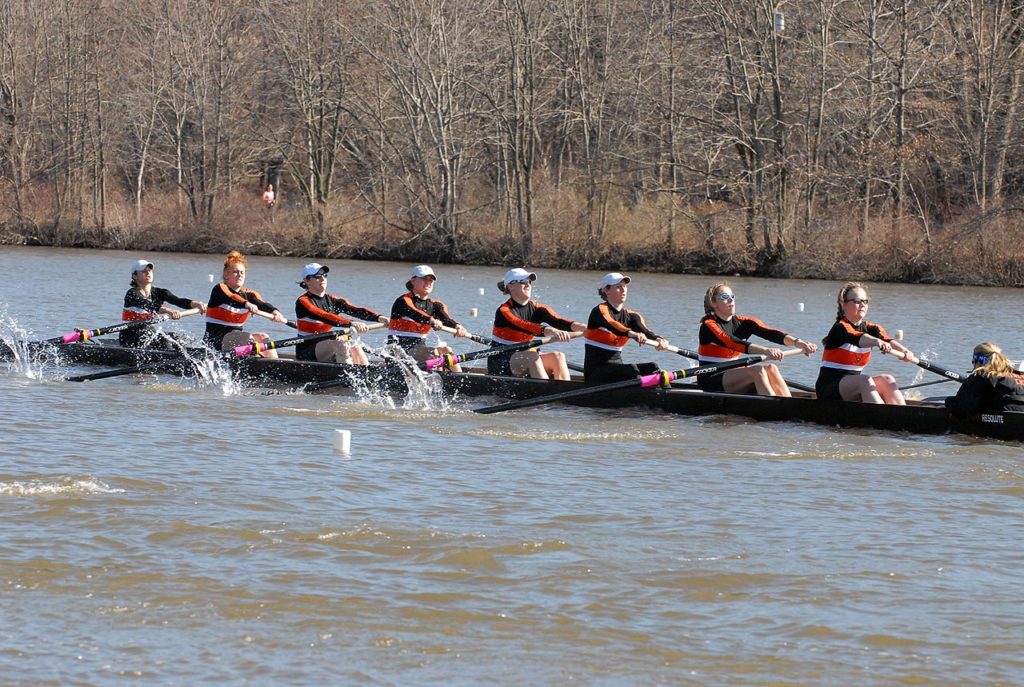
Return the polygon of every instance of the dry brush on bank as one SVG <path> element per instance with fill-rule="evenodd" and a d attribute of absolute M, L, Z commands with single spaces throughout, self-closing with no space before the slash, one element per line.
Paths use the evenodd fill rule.
<path fill-rule="evenodd" d="M 1024 7 L 1010 0 L 690 0 L 624 3 L 619 0 L 412 0 L 363 4 L 339 0 L 186 2 L 182 0 L 92 0 L 82 3 L 10 3 L 0 17 L 0 237 L 9 242 L 211 251 L 238 247 L 252 252 L 574 266 L 614 265 L 678 271 L 1020 284 L 1016 204 L 1024 192 L 1021 68 Z M 280 202 L 270 211 L 258 200 L 265 185 L 274 184 Z"/>

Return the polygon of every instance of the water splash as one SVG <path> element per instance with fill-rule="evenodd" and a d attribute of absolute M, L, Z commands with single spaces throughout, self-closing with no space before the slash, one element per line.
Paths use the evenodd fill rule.
<path fill-rule="evenodd" d="M 0 481 L 0 496 L 56 496 L 102 494 L 124 493 L 123 489 L 113 488 L 101 481 L 91 478 L 60 477 L 55 479 L 36 479 Z"/>

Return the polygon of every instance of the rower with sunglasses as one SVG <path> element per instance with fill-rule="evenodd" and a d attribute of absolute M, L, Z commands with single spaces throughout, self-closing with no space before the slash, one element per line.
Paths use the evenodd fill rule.
<path fill-rule="evenodd" d="M 700 364 L 710 364 L 734 360 L 745 354 L 766 355 L 775 360 L 783 359 L 783 352 L 778 348 L 751 343 L 748 338 L 755 335 L 777 345 L 790 345 L 801 349 L 808 356 L 817 350 L 817 345 L 766 325 L 757 318 L 736 314 L 735 294 L 729 283 L 721 282 L 709 287 L 704 296 L 704 315 L 700 323 L 698 353 Z M 705 391 L 737 393 L 755 393 L 772 396 L 792 396 L 789 388 L 777 366 L 772 364 L 729 369 L 718 374 L 697 376 L 698 386 Z"/>
<path fill-rule="evenodd" d="M 364 320 L 388 324 L 389 318 L 369 308 L 354 305 L 345 298 L 327 293 L 327 275 L 330 270 L 328 266 L 317 263 L 309 263 L 303 267 L 298 284 L 305 289 L 305 293 L 298 298 L 295 305 L 299 335 L 308 336 L 326 333 L 337 327 L 350 327 L 358 333 L 364 333 L 369 330 L 365 324 L 348 319 L 344 314 Z M 361 365 L 368 365 L 369 361 L 364 351 L 360 346 L 336 339 L 300 344 L 296 347 L 296 359 L 303 360 Z"/>
<path fill-rule="evenodd" d="M 967 419 L 983 413 L 998 413 L 1006 411 L 1024 412 L 1024 375 L 1015 370 L 998 345 L 988 342 L 983 342 L 974 347 L 972 359 L 973 370 L 962 384 L 956 395 L 945 399 L 946 408 L 956 418 Z"/>
<path fill-rule="evenodd" d="M 881 404 L 905 405 L 905 400 L 892 374 L 868 375 L 862 372 L 870 360 L 870 348 L 877 348 L 885 354 L 895 351 L 904 354 L 903 361 L 917 364 L 918 360 L 907 348 L 891 337 L 881 325 L 866 320 L 869 301 L 867 289 L 859 283 L 849 282 L 839 290 L 837 318 L 824 341 L 823 359 L 815 386 L 818 398 L 824 400 L 842 400 Z"/>
<path fill-rule="evenodd" d="M 499 290 L 508 296 L 508 300 L 496 310 L 492 332 L 493 340 L 502 345 L 520 344 L 542 336 L 551 336 L 559 342 L 570 341 L 570 332 L 583 332 L 587 325 L 561 317 L 550 307 L 532 300 L 532 286 L 538 275 L 523 268 L 514 268 L 507 271 L 503 280 L 497 284 Z M 487 359 L 489 374 L 546 379 L 569 380 L 570 374 L 564 353 L 557 351 L 540 351 L 535 349 L 491 356 Z"/>

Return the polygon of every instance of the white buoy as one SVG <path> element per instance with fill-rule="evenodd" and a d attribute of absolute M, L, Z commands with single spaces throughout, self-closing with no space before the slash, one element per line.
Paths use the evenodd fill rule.
<path fill-rule="evenodd" d="M 485 290 L 484 288 L 480 288 L 478 289 L 479 295 L 483 295 L 485 294 Z"/>
<path fill-rule="evenodd" d="M 351 434 L 349 430 L 343 430 L 339 429 L 335 430 L 334 439 L 334 447 L 335 451 L 346 454 L 350 453 Z"/>
<path fill-rule="evenodd" d="M 904 337 L 904 333 L 903 330 L 896 330 L 895 333 L 895 339 L 898 340 L 902 341 Z"/>
<path fill-rule="evenodd" d="M 805 304 L 801 302 L 802 303 L 798 303 L 798 309 L 800 312 L 804 312 L 805 308 Z"/>
<path fill-rule="evenodd" d="M 474 318 L 478 316 L 478 309 L 476 308 L 471 308 L 469 312 L 470 316 Z"/>
<path fill-rule="evenodd" d="M 209 274 L 209 282 L 212 283 L 214 282 L 214 276 L 213 274 Z"/>

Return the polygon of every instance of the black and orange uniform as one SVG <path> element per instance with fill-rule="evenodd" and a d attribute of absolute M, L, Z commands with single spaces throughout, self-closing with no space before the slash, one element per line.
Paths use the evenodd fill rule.
<path fill-rule="evenodd" d="M 542 334 L 545 325 L 564 331 L 571 331 L 573 321 L 563 318 L 548 306 L 531 301 L 521 305 L 510 298 L 496 310 L 492 332 L 492 337 L 498 344 L 507 345 L 528 342 Z M 488 373 L 498 375 L 511 375 L 510 360 L 514 352 L 488 357 Z"/>
<path fill-rule="evenodd" d="M 251 314 L 245 303 L 252 303 L 261 311 L 271 313 L 277 310 L 276 306 L 264 301 L 257 291 L 245 288 L 235 292 L 222 282 L 214 286 L 208 304 L 204 342 L 218 350 L 221 348 L 223 339 L 228 333 L 241 330 Z"/>
<path fill-rule="evenodd" d="M 166 302 L 184 309 L 191 307 L 191 300 L 179 297 L 166 289 L 157 287 L 151 287 L 150 296 L 146 297 L 133 288 L 128 290 L 125 295 L 121 321 L 136 321 L 154 318 L 158 315 L 162 306 Z M 119 332 L 119 342 L 121 346 L 130 347 L 157 347 L 164 348 L 170 343 L 166 338 L 153 330 L 151 326 L 144 326 Z"/>
<path fill-rule="evenodd" d="M 1024 412 L 1024 375 L 1014 373 L 1006 376 L 986 376 L 972 373 L 962 384 L 956 395 L 945 399 L 946 408 L 955 417 L 959 419 L 975 418 L 982 413 L 999 413 L 1007 411 Z"/>
<path fill-rule="evenodd" d="M 616 311 L 606 301 L 596 306 L 590 313 L 584 335 L 585 343 L 584 377 L 586 382 L 598 384 L 624 380 L 657 372 L 659 367 L 654 363 L 626 364 L 622 362 L 621 352 L 629 342 L 628 333 L 633 332 L 642 333 L 651 339 L 662 338 L 648 328 L 642 314 L 624 307 Z"/>
<path fill-rule="evenodd" d="M 863 335 L 867 334 L 887 342 L 893 340 L 881 325 L 865 321 L 856 326 L 843 316 L 835 322 L 825 338 L 822 361 L 815 387 L 818 398 L 822 400 L 842 400 L 838 385 L 844 377 L 861 373 L 870 360 L 872 349 L 862 347 L 859 342 Z"/>
<path fill-rule="evenodd" d="M 732 361 L 748 353 L 750 343 L 747 339 L 754 335 L 779 345 L 784 345 L 786 333 L 766 325 L 757 318 L 735 315 L 728 321 L 722 320 L 712 313 L 705 316 L 700 325 L 698 344 L 698 364 L 710 364 Z M 711 375 L 699 375 L 697 379 L 698 387 L 705 391 L 723 391 L 723 372 Z"/>
<path fill-rule="evenodd" d="M 298 331 L 303 336 L 325 333 L 336 327 L 349 327 L 353 322 L 342 315 L 349 315 L 362 320 L 377 321 L 381 315 L 371 309 L 353 305 L 347 299 L 326 293 L 320 296 L 307 292 L 297 299 L 295 306 Z M 315 361 L 316 342 L 296 345 L 296 359 Z"/>
<path fill-rule="evenodd" d="M 428 298 L 423 299 L 416 296 L 414 292 L 410 291 L 396 299 L 392 307 L 388 329 L 388 343 L 398 343 L 405 351 L 410 351 L 418 346 L 423 345 L 426 338 L 432 330 L 431 320 L 436 319 L 448 327 L 455 328 L 460 324 L 449 315 L 446 305 L 442 302 Z"/>

